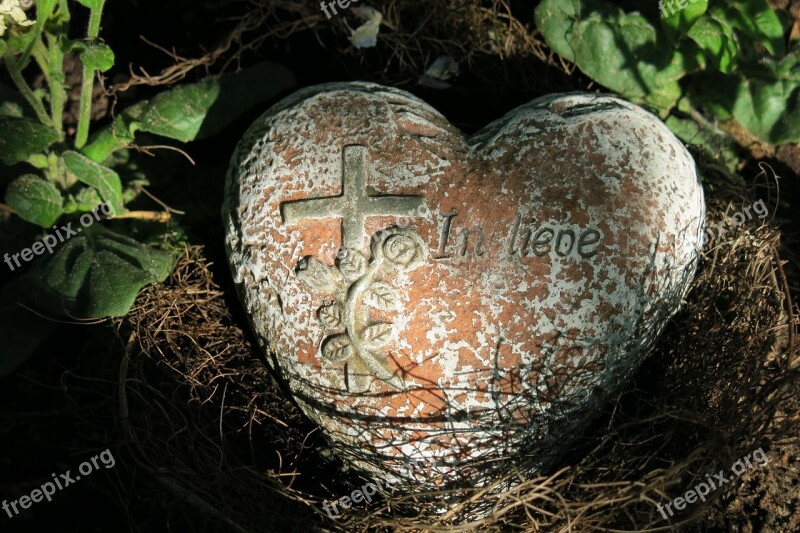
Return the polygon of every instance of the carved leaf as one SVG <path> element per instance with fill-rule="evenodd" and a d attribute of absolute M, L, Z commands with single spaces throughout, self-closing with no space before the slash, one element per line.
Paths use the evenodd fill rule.
<path fill-rule="evenodd" d="M 332 329 L 338 328 L 342 322 L 342 310 L 339 304 L 332 304 L 330 305 L 323 306 L 319 308 L 318 315 L 320 321 L 324 327 Z"/>
<path fill-rule="evenodd" d="M 341 334 L 329 337 L 323 342 L 322 349 L 322 355 L 326 360 L 335 362 L 350 358 L 353 354 L 354 349 L 347 334 Z"/>
<path fill-rule="evenodd" d="M 414 239 L 406 235 L 396 234 L 388 237 L 383 246 L 384 257 L 391 262 L 405 267 L 409 266 L 419 255 L 418 245 Z"/>
<path fill-rule="evenodd" d="M 394 332 L 394 328 L 392 324 L 384 323 L 377 323 L 371 325 L 364 329 L 363 333 L 363 337 L 366 342 L 373 346 L 380 346 L 384 345 L 390 341 Z"/>
<path fill-rule="evenodd" d="M 305 257 L 299 261 L 296 270 L 296 274 L 299 279 L 319 292 L 334 294 L 340 290 L 342 284 L 338 272 L 334 269 L 324 264 L 312 257 Z"/>
<path fill-rule="evenodd" d="M 348 249 L 344 257 L 339 260 L 338 267 L 342 275 L 349 281 L 355 281 L 364 275 L 366 271 L 367 259 L 359 251 Z"/>
<path fill-rule="evenodd" d="M 399 307 L 399 299 L 397 294 L 393 288 L 388 284 L 384 282 L 374 282 L 369 288 L 366 294 L 366 300 L 367 304 L 377 309 L 384 311 L 397 311 Z"/>

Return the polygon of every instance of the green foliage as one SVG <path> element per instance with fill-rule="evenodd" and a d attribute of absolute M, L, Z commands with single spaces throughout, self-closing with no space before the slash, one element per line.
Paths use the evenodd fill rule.
<path fill-rule="evenodd" d="M 36 312 L 49 317 L 96 318 L 126 315 L 142 287 L 165 280 L 172 267 L 174 256 L 104 227 L 119 224 L 149 242 L 163 243 L 184 231 L 179 227 L 158 233 L 153 222 L 140 222 L 137 217 L 152 221 L 152 213 L 129 212 L 125 205 L 138 199 L 142 185 L 150 183 L 146 165 L 137 164 L 137 151 L 130 149 L 140 135 L 154 134 L 184 142 L 214 136 L 247 111 L 271 99 L 296 83 L 288 69 L 266 62 L 241 71 L 177 86 L 119 112 L 111 124 L 90 134 L 92 93 L 97 71 L 106 72 L 115 65 L 114 51 L 99 38 L 100 22 L 105 0 L 78 0 L 77 4 L 59 0 L 37 0 L 35 23 L 21 18 L 0 39 L 0 66 L 5 66 L 16 90 L 0 85 L 0 160 L 6 167 L 2 173 L 11 177 L 4 196 L 7 207 L 21 219 L 46 229 L 57 223 L 66 237 L 43 248 L 38 242 L 41 257 L 33 260 L 28 271 L 20 274 L 0 291 L 0 342 L 8 348 L 0 358 L 0 377 L 13 371 L 30 356 L 52 331 L 54 322 L 37 318 Z M 83 66 L 76 137 L 68 138 L 63 122 L 66 97 L 64 54 L 76 51 Z M 70 9 L 89 9 L 89 22 L 84 39 L 69 39 Z M 173 167 L 162 156 L 156 166 L 159 179 L 169 179 L 164 170 Z M 112 215 L 127 215 L 124 223 L 104 218 L 108 205 Z M 27 81 L 37 75 L 44 82 L 34 90 Z M 53 241 L 52 233 L 42 237 Z"/>
<path fill-rule="evenodd" d="M 547 42 L 558 54 L 575 63 L 590 78 L 630 100 L 652 106 L 662 116 L 672 115 L 681 118 L 676 106 L 683 97 L 693 109 L 702 110 L 721 120 L 734 119 L 762 142 L 773 144 L 800 142 L 800 75 L 798 71 L 798 49 L 786 52 L 786 30 L 780 18 L 765 0 L 704 1 L 688 2 L 682 10 L 677 0 L 665 1 L 665 11 L 657 24 L 658 9 L 643 13 L 624 11 L 600 0 L 544 0 L 536 9 L 536 22 Z M 681 121 L 670 121 L 677 128 Z"/>
<path fill-rule="evenodd" d="M 124 316 L 130 309 L 140 289 L 148 284 L 164 281 L 172 268 L 173 254 L 151 248 L 134 240 L 98 226 L 94 225 L 87 228 L 76 227 L 71 229 L 81 232 L 62 244 L 52 255 L 37 263 L 31 273 L 37 285 L 35 295 L 37 306 L 52 314 L 63 314 L 76 318 L 87 318 L 111 316 Z"/>
<path fill-rule="evenodd" d="M 106 44 L 78 41 L 73 41 L 68 48 L 69 51 L 79 50 L 79 57 L 83 64 L 90 69 L 105 72 L 109 70 L 114 65 L 115 57 L 112 50 Z"/>
<path fill-rule="evenodd" d="M 95 162 L 83 155 L 73 151 L 66 151 L 62 156 L 67 169 L 81 182 L 96 189 L 101 199 L 109 204 L 115 214 L 121 214 L 123 210 L 121 181 L 119 175 L 113 170 Z"/>
<path fill-rule="evenodd" d="M 28 222 L 47 228 L 51 227 L 62 214 L 62 198 L 60 193 L 54 185 L 34 175 L 23 175 L 11 183 L 6 190 L 5 197 L 6 204 L 13 208 L 18 216 Z"/>
<path fill-rule="evenodd" d="M 7 116 L 0 116 L 0 161 L 9 165 L 18 163 L 26 160 L 32 155 L 41 153 L 54 143 L 59 140 L 58 132 L 47 126 L 26 118 Z"/>

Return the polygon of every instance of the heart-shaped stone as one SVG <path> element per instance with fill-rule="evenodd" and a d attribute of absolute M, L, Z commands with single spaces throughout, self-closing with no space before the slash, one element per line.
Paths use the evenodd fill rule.
<path fill-rule="evenodd" d="M 616 391 L 645 355 L 682 299 L 694 272 L 703 230 L 704 202 L 693 159 L 657 117 L 625 101 L 602 95 L 572 94 L 543 97 L 515 110 L 468 139 L 429 105 L 406 92 L 361 82 L 311 87 L 284 100 L 255 122 L 239 145 L 231 163 L 223 211 L 230 264 L 252 326 L 272 366 L 282 375 L 302 409 L 324 429 L 338 453 L 347 461 L 388 481 L 421 486 L 442 474 L 446 481 L 467 466 L 493 464 L 524 452 L 539 457 L 543 466 L 570 442 L 604 399 Z M 408 461 L 426 460 L 426 469 L 408 469 Z"/>

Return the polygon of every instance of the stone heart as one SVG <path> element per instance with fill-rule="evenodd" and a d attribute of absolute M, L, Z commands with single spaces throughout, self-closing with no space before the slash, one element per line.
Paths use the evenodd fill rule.
<path fill-rule="evenodd" d="M 405 92 L 365 83 L 314 86 L 287 98 L 257 120 L 240 143 L 230 167 L 224 209 L 227 248 L 234 278 L 259 342 L 305 412 L 322 427 L 342 459 L 385 480 L 418 487 L 471 470 L 473 476 L 488 472 L 497 462 L 527 452 L 544 465 L 566 447 L 604 399 L 616 391 L 641 360 L 679 304 L 694 273 L 703 228 L 704 200 L 692 156 L 656 117 L 620 99 L 592 94 L 567 94 L 538 98 L 467 138 L 424 102 Z M 407 463 L 424 459 L 426 468 L 410 469 Z"/>

